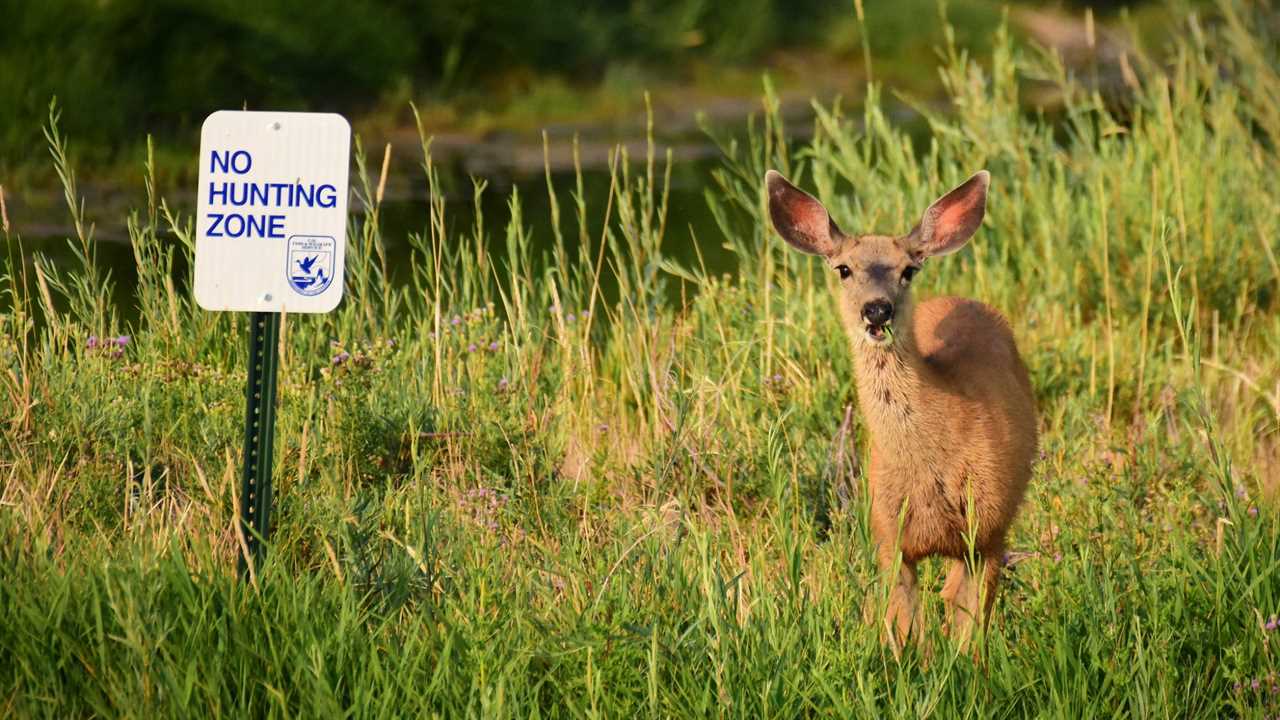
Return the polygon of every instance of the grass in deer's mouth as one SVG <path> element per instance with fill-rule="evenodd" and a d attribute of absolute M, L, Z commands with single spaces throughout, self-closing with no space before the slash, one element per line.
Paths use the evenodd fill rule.
<path fill-rule="evenodd" d="M 864 332 L 867 339 L 874 345 L 882 347 L 887 347 L 893 343 L 894 337 L 893 324 L 891 322 L 883 324 L 876 324 L 868 323 L 865 325 Z"/>

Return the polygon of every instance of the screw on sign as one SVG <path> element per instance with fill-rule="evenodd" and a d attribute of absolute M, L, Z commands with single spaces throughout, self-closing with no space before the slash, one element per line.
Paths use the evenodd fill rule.
<path fill-rule="evenodd" d="M 217 111 L 206 119 L 201 133 L 194 291 L 198 305 L 208 310 L 251 312 L 246 399 L 243 479 L 240 500 L 240 520 L 246 547 L 239 564 L 243 575 L 264 556 L 272 501 L 271 474 L 281 313 L 325 313 L 337 306 L 342 296 L 351 127 L 342 116 L 324 113 Z"/>

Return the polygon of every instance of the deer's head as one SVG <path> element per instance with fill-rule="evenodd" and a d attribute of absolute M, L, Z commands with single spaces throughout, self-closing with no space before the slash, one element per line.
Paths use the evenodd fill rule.
<path fill-rule="evenodd" d="M 871 234 L 859 235 L 844 234 L 819 201 L 793 185 L 778 172 L 771 170 L 766 175 L 770 215 L 775 229 L 792 247 L 807 253 L 820 255 L 841 280 L 837 298 L 846 319 L 861 321 L 861 334 L 852 325 L 849 331 L 872 347 L 885 348 L 892 344 L 895 319 L 903 324 L 910 318 L 910 282 L 927 258 L 951 253 L 961 248 L 979 227 L 984 216 L 990 173 L 981 170 L 930 205 L 915 228 L 901 236 Z"/>

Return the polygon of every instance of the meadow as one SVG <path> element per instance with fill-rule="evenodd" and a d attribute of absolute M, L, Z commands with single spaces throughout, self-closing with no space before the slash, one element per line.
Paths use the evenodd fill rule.
<path fill-rule="evenodd" d="M 193 226 L 152 191 L 128 220 L 139 275 L 127 324 L 96 251 L 60 130 L 46 128 L 75 228 L 75 269 L 25 258 L 19 228 L 3 223 L 10 262 L 0 343 L 5 406 L 0 466 L 0 716 L 861 717 L 1280 717 L 1280 262 L 1280 75 L 1270 7 L 1224 0 L 1213 13 L 1185 16 L 1171 45 L 1125 56 L 1122 94 L 1103 95 L 1049 54 L 1014 45 L 1001 27 L 980 59 L 944 42 L 939 71 L 951 101 L 945 111 L 924 104 L 930 138 L 915 143 L 882 112 L 884 88 L 873 85 L 859 114 L 819 105 L 811 141 L 790 143 L 769 85 L 749 138 L 723 139 L 724 162 L 705 191 L 721 233 L 693 238 L 665 202 L 670 156 L 614 154 L 604 215 L 588 216 L 581 186 L 549 184 L 551 251 L 537 252 L 517 193 L 505 227 L 450 224 L 424 132 L 422 166 L 429 186 L 408 284 L 391 284 L 379 226 L 381 149 L 356 148 L 355 202 L 367 209 L 349 225 L 345 301 L 331 315 L 284 318 L 276 448 L 274 532 L 267 561 L 243 582 L 235 572 L 247 316 L 200 311 L 187 291 Z M 816 193 L 846 230 L 905 232 L 935 196 L 984 166 L 994 177 L 986 221 L 966 250 L 926 266 L 914 292 L 979 297 L 1010 317 L 1037 392 L 1043 448 L 1011 546 L 982 665 L 947 649 L 895 659 L 861 611 L 880 591 L 866 519 L 865 447 L 847 343 L 829 299 L 835 274 L 784 246 L 764 217 L 763 174 L 772 166 Z M 1024 111 L 1021 96 L 1052 89 L 1065 105 L 1058 119 Z M 708 272 L 695 248 L 723 245 L 737 269 Z M 929 592 L 930 632 L 939 633 L 941 602 Z M 929 565 L 922 583 L 940 589 L 938 566 Z"/>

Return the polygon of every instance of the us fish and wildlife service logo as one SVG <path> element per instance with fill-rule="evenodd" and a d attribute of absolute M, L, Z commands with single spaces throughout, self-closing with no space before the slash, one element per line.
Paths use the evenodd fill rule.
<path fill-rule="evenodd" d="M 286 272 L 290 286 L 298 293 L 305 296 L 314 296 L 323 292 L 332 284 L 334 268 L 335 242 L 334 238 L 326 236 L 302 236 L 296 235 L 289 238 L 288 245 L 288 264 Z"/>

